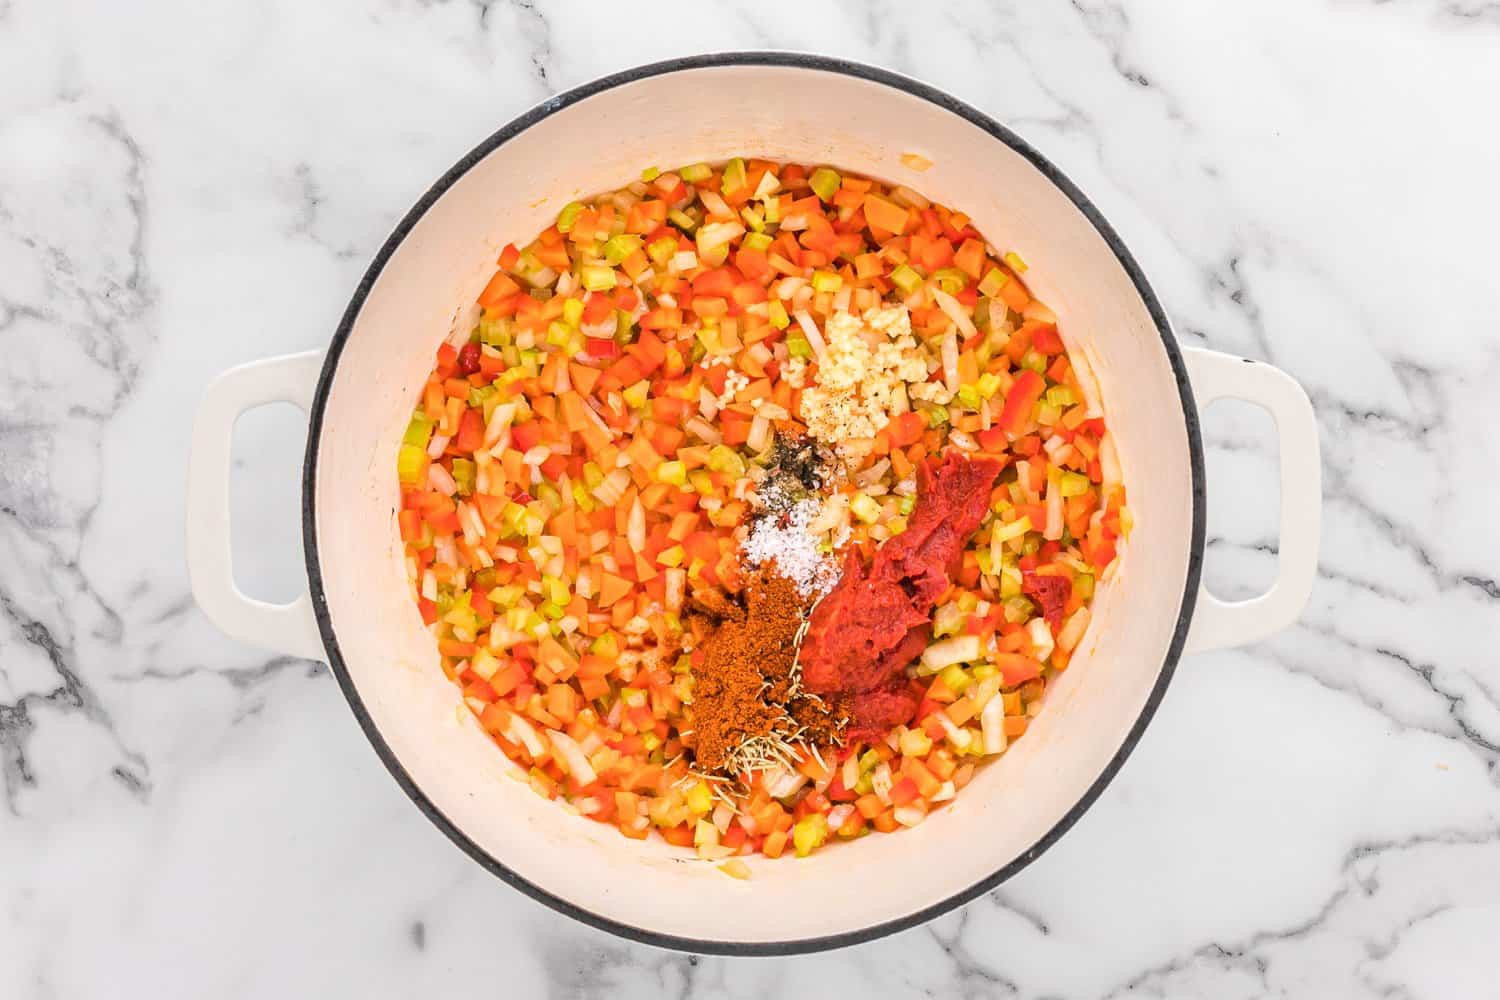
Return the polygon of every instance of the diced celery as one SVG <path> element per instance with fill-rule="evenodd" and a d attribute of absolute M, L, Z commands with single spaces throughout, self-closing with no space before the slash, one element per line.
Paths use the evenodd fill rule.
<path fill-rule="evenodd" d="M 964 613 L 971 614 L 976 610 L 979 599 L 978 595 L 971 591 L 961 591 L 955 599 L 957 604 Z"/>
<path fill-rule="evenodd" d="M 898 501 L 897 508 L 902 516 L 910 515 L 914 509 L 916 501 L 915 497 L 907 496 L 902 498 Z"/>
<path fill-rule="evenodd" d="M 763 215 L 747 205 L 741 211 L 740 215 L 746 226 L 751 230 L 753 235 L 764 235 L 765 223 Z"/>
<path fill-rule="evenodd" d="M 653 242 L 647 247 L 648 256 L 658 265 L 664 264 L 676 251 L 678 246 L 676 239 L 669 236 L 664 236 Z"/>
<path fill-rule="evenodd" d="M 765 222 L 769 225 L 779 224 L 781 220 L 779 199 L 775 197 L 768 197 L 763 202 L 764 208 Z"/>
<path fill-rule="evenodd" d="M 1057 423 L 1061 416 L 1061 410 L 1057 407 L 1049 403 L 1044 402 L 1037 407 L 1036 416 L 1037 423 L 1046 426 L 1051 426 Z"/>
<path fill-rule="evenodd" d="M 813 813 L 806 816 L 794 825 L 792 838 L 796 856 L 805 858 L 815 849 L 823 845 L 828 837 L 828 827 L 825 815 L 821 813 Z"/>
<path fill-rule="evenodd" d="M 1006 599 L 1003 606 L 1005 620 L 1012 624 L 1021 624 L 1031 617 L 1035 607 L 1028 598 L 1012 596 Z"/>
<path fill-rule="evenodd" d="M 769 302 L 768 311 L 768 317 L 772 326 L 778 329 L 786 329 L 790 323 L 790 318 L 782 302 L 778 299 L 773 299 Z"/>
<path fill-rule="evenodd" d="M 1095 577 L 1091 574 L 1080 574 L 1073 579 L 1074 591 L 1081 600 L 1088 600 L 1093 597 L 1095 586 Z"/>
<path fill-rule="evenodd" d="M 573 327 L 577 327 L 581 320 L 584 309 L 583 300 L 570 297 L 564 301 L 562 314 L 564 322 Z"/>
<path fill-rule="evenodd" d="M 634 409 L 638 409 L 645 405 L 649 394 L 650 386 L 647 381 L 641 380 L 622 390 L 622 394 L 627 404 Z"/>
<path fill-rule="evenodd" d="M 1062 496 L 1066 498 L 1082 495 L 1090 489 L 1090 481 L 1087 476 L 1066 470 L 1060 477 L 1059 485 Z"/>
<path fill-rule="evenodd" d="M 424 448 L 411 445 L 403 445 L 400 449 L 398 455 L 398 475 L 400 482 L 406 485 L 416 485 L 421 481 L 426 471 L 428 459 Z"/>
<path fill-rule="evenodd" d="M 933 636 L 940 638 L 957 634 L 963 626 L 965 615 L 962 609 L 955 603 L 949 602 L 938 607 L 934 613 L 933 622 Z"/>
<path fill-rule="evenodd" d="M 992 299 L 1008 282 L 1010 278 L 997 267 L 992 267 L 984 276 L 978 287 L 979 294 Z"/>
<path fill-rule="evenodd" d="M 931 404 L 922 408 L 930 426 L 935 427 L 950 423 L 950 414 L 947 407 L 939 404 Z"/>
<path fill-rule="evenodd" d="M 786 343 L 789 356 L 796 357 L 811 358 L 814 354 L 811 344 L 800 330 L 793 330 L 786 336 Z"/>
<path fill-rule="evenodd" d="M 910 295 L 922 284 L 923 278 L 915 269 L 904 263 L 895 268 L 891 273 L 890 277 L 893 282 L 901 291 L 903 295 Z"/>
<path fill-rule="evenodd" d="M 723 173 L 721 183 L 721 191 L 723 195 L 727 196 L 745 186 L 747 182 L 747 173 L 745 161 L 741 158 L 735 157 L 728 161 Z"/>
<path fill-rule="evenodd" d="M 642 240 L 640 236 L 626 234 L 614 235 L 604 243 L 603 252 L 606 261 L 613 265 L 618 265 L 642 247 Z"/>
<path fill-rule="evenodd" d="M 998 392 L 1001 382 L 999 376 L 992 372 L 987 372 L 981 375 L 976 384 L 981 396 L 986 399 L 993 397 Z"/>
<path fill-rule="evenodd" d="M 690 233 L 697 228 L 698 222 L 691 215 L 684 211 L 677 209 L 672 209 L 668 214 L 668 219 L 686 233 Z"/>
<path fill-rule="evenodd" d="M 1014 271 L 1018 274 L 1024 273 L 1028 268 L 1026 263 L 1019 255 L 1014 252 L 1007 252 L 1003 257 L 1004 262 Z"/>
<path fill-rule="evenodd" d="M 426 417 L 425 412 L 419 410 L 413 414 L 403 438 L 403 443 L 425 449 L 430 439 L 433 426 L 433 422 Z"/>
<path fill-rule="evenodd" d="M 972 683 L 973 679 L 961 666 L 955 664 L 946 667 L 938 676 L 948 688 L 956 693 L 961 693 Z"/>
<path fill-rule="evenodd" d="M 478 325 L 481 343 L 485 345 L 498 348 L 508 346 L 512 341 L 511 324 L 509 320 L 501 318 L 492 318 L 487 315 L 482 317 Z"/>
<path fill-rule="evenodd" d="M 680 177 L 687 183 L 695 184 L 708 179 L 712 175 L 712 170 L 708 164 L 702 162 L 685 166 L 678 171 Z"/>
<path fill-rule="evenodd" d="M 616 633 L 611 631 L 605 633 L 594 640 L 590 648 L 591 653 L 608 658 L 613 658 L 619 655 L 619 647 Z"/>
<path fill-rule="evenodd" d="M 685 794 L 685 801 L 691 811 L 696 815 L 703 815 L 709 813 L 713 807 L 713 795 L 706 782 L 700 780 Z"/>
<path fill-rule="evenodd" d="M 660 482 L 680 486 L 685 486 L 687 482 L 687 470 L 684 462 L 679 460 L 662 461 L 655 469 L 655 477 Z"/>
<path fill-rule="evenodd" d="M 842 276 L 835 272 L 825 271 L 814 271 L 811 283 L 815 292 L 837 292 L 843 283 Z"/>
<path fill-rule="evenodd" d="M 766 234 L 757 232 L 746 235 L 742 241 L 742 245 L 748 249 L 757 250 L 764 250 L 770 247 L 773 242 L 773 238 Z"/>
<path fill-rule="evenodd" d="M 856 493 L 850 502 L 850 511 L 864 523 L 874 523 L 879 517 L 881 510 L 881 505 L 872 498 L 863 493 Z"/>
<path fill-rule="evenodd" d="M 965 385 L 960 387 L 955 397 L 957 402 L 966 409 L 977 410 L 981 405 L 983 398 L 977 385 Z"/>
<path fill-rule="evenodd" d="M 1024 515 L 1015 521 L 997 524 L 993 530 L 999 537 L 1001 541 L 1006 541 L 1023 535 L 1033 529 L 1029 516 Z"/>
<path fill-rule="evenodd" d="M 490 409 L 499 402 L 499 387 L 493 384 L 484 386 L 470 387 L 468 401 L 470 407 Z M 485 418 L 488 419 L 488 411 Z"/>
<path fill-rule="evenodd" d="M 546 341 L 549 345 L 561 348 L 567 346 L 572 336 L 574 328 L 559 320 L 554 320 L 549 324 L 546 336 Z"/>
<path fill-rule="evenodd" d="M 1074 404 L 1077 400 L 1071 388 L 1064 385 L 1056 385 L 1046 391 L 1046 401 L 1051 405 L 1064 409 Z"/>
<path fill-rule="evenodd" d="M 583 204 L 577 201 L 566 204 L 560 211 L 556 220 L 556 226 L 559 232 L 566 233 L 571 231 L 578 217 L 585 208 Z"/>
<path fill-rule="evenodd" d="M 736 479 L 744 476 L 746 471 L 746 463 L 742 456 L 735 450 L 725 445 L 719 444 L 712 447 L 709 453 L 707 465 L 709 470 L 726 473 Z"/>
<path fill-rule="evenodd" d="M 969 279 L 966 273 L 956 267 L 949 267 L 938 270 L 933 276 L 941 289 L 951 295 L 955 295 L 962 291 L 967 284 Z"/>
<path fill-rule="evenodd" d="M 1047 365 L 1047 361 L 1045 356 L 1033 350 L 1028 350 L 1022 359 L 1021 364 L 1022 368 L 1028 368 L 1040 374 L 1045 372 Z"/>
<path fill-rule="evenodd" d="M 686 558 L 685 552 L 681 545 L 674 545 L 662 551 L 657 557 L 657 562 L 661 565 L 671 568 L 679 567 Z"/>
<path fill-rule="evenodd" d="M 458 494 L 466 496 L 472 494 L 475 485 L 476 469 L 473 461 L 461 458 L 453 458 L 451 473 L 457 487 Z"/>
<path fill-rule="evenodd" d="M 707 470 L 699 469 L 692 471 L 689 475 L 689 483 L 694 491 L 704 496 L 713 495 L 716 489 L 711 476 Z"/>
<path fill-rule="evenodd" d="M 612 290 L 616 285 L 616 278 L 615 271 L 609 267 L 595 265 L 582 267 L 580 276 L 585 288 L 591 291 L 605 291 Z"/>
<path fill-rule="evenodd" d="M 809 179 L 809 185 L 822 201 L 827 202 L 831 201 L 841 186 L 842 179 L 836 171 L 826 167 L 820 167 L 815 169 Z"/>
<path fill-rule="evenodd" d="M 932 749 L 932 740 L 922 728 L 914 728 L 903 731 L 899 739 L 899 747 L 902 754 L 908 757 L 925 757 Z"/>
<path fill-rule="evenodd" d="M 661 170 L 657 167 L 651 166 L 642 170 L 641 175 L 642 182 L 650 183 L 660 176 Z"/>

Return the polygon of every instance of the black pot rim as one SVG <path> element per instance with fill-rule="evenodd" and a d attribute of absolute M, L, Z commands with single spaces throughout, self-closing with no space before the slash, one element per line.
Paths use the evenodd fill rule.
<path fill-rule="evenodd" d="M 331 669 L 362 730 L 391 775 L 427 818 L 470 857 L 500 879 L 555 910 L 594 927 L 642 943 L 680 951 L 737 956 L 785 956 L 838 948 L 868 941 L 922 924 L 991 890 L 1030 864 L 1070 829 L 1109 784 L 1137 744 L 1167 690 L 1185 642 L 1201 575 L 1206 517 L 1204 464 L 1198 415 L 1184 363 L 1159 300 L 1130 252 L 1097 208 L 1056 166 L 1011 130 L 975 108 L 931 86 L 887 70 L 847 60 L 797 52 L 737 51 L 672 59 L 639 66 L 586 83 L 535 106 L 484 140 L 454 165 L 418 200 L 385 241 L 361 280 L 332 338 L 312 403 L 303 475 L 302 517 L 305 559 L 313 607 Z M 1024 157 L 1068 197 L 1100 234 L 1127 273 L 1146 306 L 1162 340 L 1181 399 L 1189 444 L 1193 502 L 1190 557 L 1176 626 L 1155 685 L 1126 738 L 1105 769 L 1067 813 L 1031 847 L 987 877 L 941 901 L 901 917 L 848 932 L 780 941 L 741 942 L 669 935 L 604 917 L 532 883 L 488 854 L 439 810 L 401 765 L 373 721 L 350 677 L 330 618 L 320 565 L 314 503 L 321 431 L 332 380 L 341 355 L 368 294 L 395 250 L 435 201 L 480 160 L 534 124 L 595 94 L 643 79 L 688 70 L 729 66 L 789 67 L 841 74 L 899 90 L 965 119 Z"/>

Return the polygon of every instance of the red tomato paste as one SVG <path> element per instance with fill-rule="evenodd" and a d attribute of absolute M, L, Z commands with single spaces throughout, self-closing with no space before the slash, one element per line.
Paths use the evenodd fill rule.
<path fill-rule="evenodd" d="M 1026 571 L 1023 575 L 1022 593 L 1033 599 L 1040 607 L 1044 617 L 1054 632 L 1061 627 L 1065 606 L 1071 594 L 1072 586 L 1071 579 L 1065 576 L 1051 575 L 1042 575 Z"/>
<path fill-rule="evenodd" d="M 930 458 L 918 470 L 918 498 L 905 531 L 884 543 L 866 568 L 857 553 L 851 552 L 841 579 L 813 611 L 799 657 L 805 689 L 820 695 L 843 695 L 850 719 L 846 735 L 850 740 L 877 736 L 914 718 L 921 694 L 907 682 L 905 668 L 922 653 L 930 638 L 930 621 L 934 606 L 950 585 L 949 570 L 989 507 L 991 488 L 1005 463 L 994 459 L 970 460 L 951 450 L 940 462 Z"/>

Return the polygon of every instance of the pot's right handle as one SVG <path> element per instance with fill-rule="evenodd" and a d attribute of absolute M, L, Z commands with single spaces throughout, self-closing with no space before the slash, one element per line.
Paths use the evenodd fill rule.
<path fill-rule="evenodd" d="M 231 637 L 288 655 L 321 660 L 327 659 L 307 590 L 289 604 L 275 604 L 248 597 L 235 585 L 232 568 L 229 497 L 229 475 L 233 426 L 241 414 L 257 406 L 286 400 L 308 411 L 323 363 L 322 351 L 256 361 L 226 371 L 210 384 L 200 405 L 194 423 L 189 467 L 187 503 L 187 559 L 192 591 L 197 604 L 214 624 Z"/>
<path fill-rule="evenodd" d="M 1255 598 L 1235 602 L 1222 602 L 1201 585 L 1186 645 L 1187 653 L 1241 645 L 1269 636 L 1294 622 L 1307 602 L 1317 570 L 1321 496 L 1320 454 L 1317 428 L 1311 403 L 1299 383 L 1278 368 L 1247 359 L 1203 349 L 1184 349 L 1184 355 L 1200 415 L 1218 398 L 1236 398 L 1253 404 L 1271 413 L 1277 428 L 1280 457 L 1280 530 L 1278 575 L 1269 590 Z"/>

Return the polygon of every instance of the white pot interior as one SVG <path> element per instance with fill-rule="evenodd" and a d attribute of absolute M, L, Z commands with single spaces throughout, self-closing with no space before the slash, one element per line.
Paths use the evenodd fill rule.
<path fill-rule="evenodd" d="M 706 941 L 764 943 L 848 933 L 911 915 L 972 887 L 1030 850 L 1070 812 L 1116 757 L 1158 681 L 1181 606 L 1190 557 L 1193 504 L 1188 440 L 1182 401 L 1158 330 L 1123 266 L 1085 215 L 1026 158 L 960 115 L 886 84 L 824 70 L 792 66 L 732 65 L 679 70 L 614 87 L 557 110 L 484 156 L 434 203 L 391 256 L 360 312 L 338 362 L 321 426 L 315 500 L 317 555 L 338 645 L 359 698 L 399 764 L 446 819 L 489 856 L 545 891 L 596 915 L 648 932 Z M 799 860 L 751 859 L 753 879 L 738 882 L 656 839 L 638 843 L 534 795 L 462 706 L 408 595 L 394 515 L 399 503 L 394 461 L 402 429 L 455 311 L 476 297 L 505 242 L 530 240 L 570 198 L 627 184 L 646 165 L 674 166 L 738 154 L 826 164 L 901 183 L 970 214 L 989 241 L 1028 260 L 1028 284 L 1057 312 L 1066 341 L 1093 361 L 1124 468 L 1136 526 L 1115 581 L 1100 589 L 1092 631 L 1031 730 L 952 802 L 913 831 L 866 837 Z M 910 150 L 933 161 L 921 174 L 899 161 Z"/>

